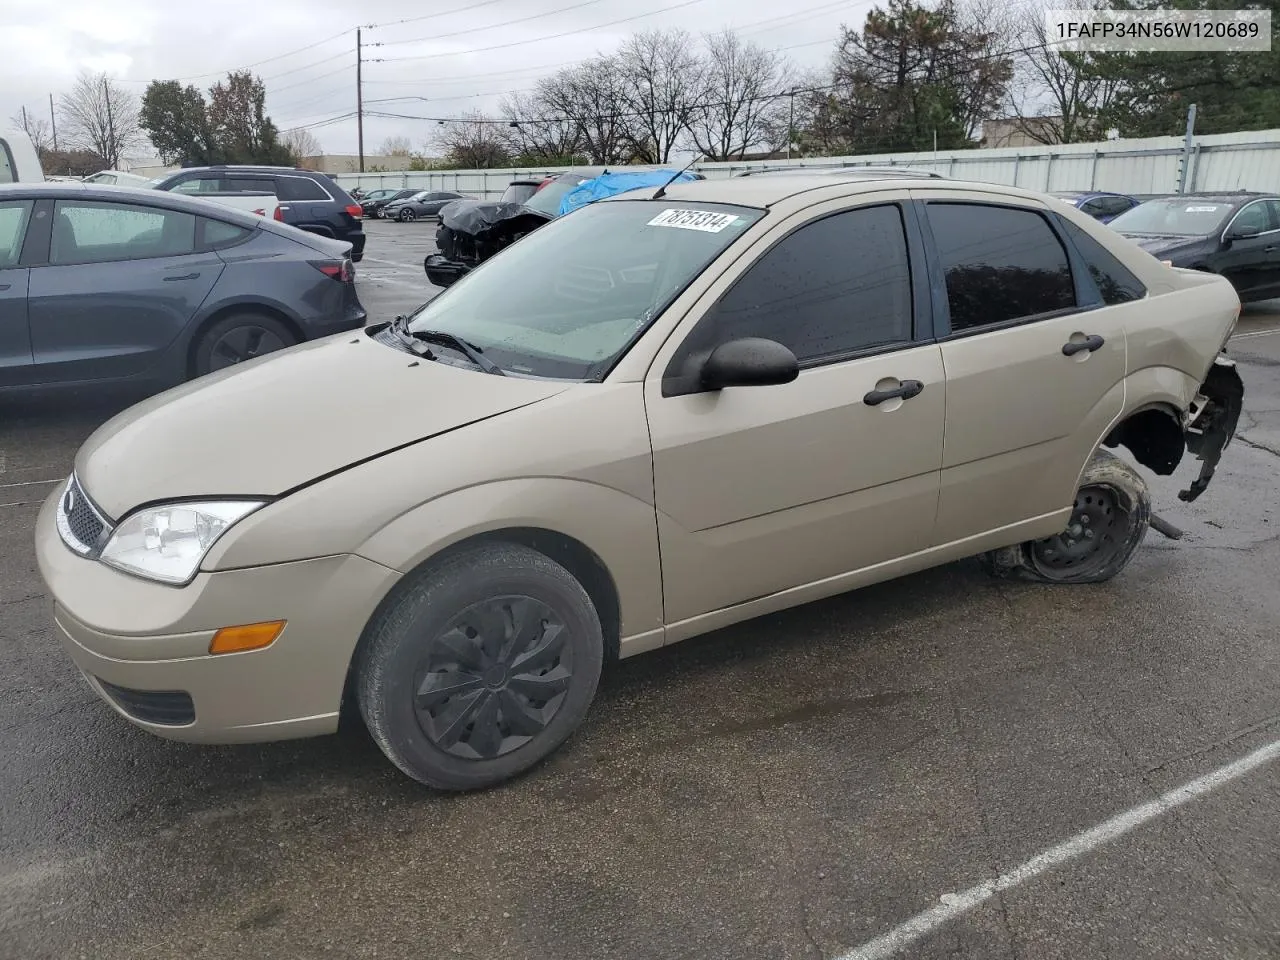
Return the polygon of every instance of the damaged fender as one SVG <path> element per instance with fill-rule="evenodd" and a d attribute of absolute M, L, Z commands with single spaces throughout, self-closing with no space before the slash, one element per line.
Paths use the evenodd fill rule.
<path fill-rule="evenodd" d="M 1179 492 L 1179 500 L 1190 502 L 1198 498 L 1210 483 L 1222 454 L 1235 435 L 1243 404 L 1244 387 L 1234 361 L 1219 353 L 1187 411 L 1179 419 L 1170 411 L 1146 410 L 1132 416 L 1108 435 L 1103 444 L 1111 449 L 1122 444 L 1133 453 L 1138 462 L 1160 475 L 1171 475 L 1179 465 L 1185 449 L 1196 456 L 1202 464 L 1199 475 L 1187 489 Z"/>

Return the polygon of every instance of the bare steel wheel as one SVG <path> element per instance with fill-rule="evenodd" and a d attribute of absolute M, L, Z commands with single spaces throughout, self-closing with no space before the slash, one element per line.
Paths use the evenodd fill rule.
<path fill-rule="evenodd" d="M 541 553 L 517 544 L 487 543 L 454 555 L 409 577 L 367 629 L 356 660 L 356 695 L 365 723 L 385 754 L 408 776 L 440 789 L 463 790 L 491 786 L 526 770 L 554 751 L 577 728 L 594 697 L 602 666 L 604 645 L 600 621 L 587 593 L 570 572 Z"/>
<path fill-rule="evenodd" d="M 1066 529 L 1053 537 L 1032 542 L 1029 546 L 1030 560 L 1047 578 L 1055 578 L 1070 573 L 1083 576 L 1109 565 L 1117 552 L 1123 550 L 1130 521 L 1129 513 L 1120 503 L 1114 491 L 1104 486 L 1096 485 L 1081 489 L 1077 494 L 1072 515 Z"/>
<path fill-rule="evenodd" d="M 998 577 L 1027 579 L 1053 583 L 1078 583 L 1099 582 L 1111 579 L 1128 564 L 1150 525 L 1151 505 L 1149 492 L 1141 476 L 1124 461 L 1104 450 L 1098 450 L 1083 473 L 1069 519 L 1063 531 L 1051 537 L 990 551 L 982 559 L 989 572 Z"/>

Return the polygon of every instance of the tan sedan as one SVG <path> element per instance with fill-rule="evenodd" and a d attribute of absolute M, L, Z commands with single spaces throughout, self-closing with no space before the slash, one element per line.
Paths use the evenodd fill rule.
<path fill-rule="evenodd" d="M 444 789 L 483 787 L 523 771 L 561 745 L 589 709 L 603 664 L 762 614 L 976 554 L 996 573 L 1066 584 L 1105 580 L 1124 568 L 1148 528 L 1151 501 L 1139 474 L 1102 448 L 1123 445 L 1156 472 L 1170 474 L 1188 448 L 1205 462 L 1186 499 L 1198 497 L 1234 431 L 1244 389 L 1223 350 L 1240 308 L 1226 279 L 1168 267 L 1085 215 L 1041 194 L 963 181 L 769 176 L 674 185 L 592 204 L 525 237 L 409 317 L 294 348 L 199 379 L 134 407 L 100 428 L 77 454 L 74 475 L 47 501 L 37 524 L 38 557 L 65 646 L 91 685 L 118 713 L 161 736 L 220 744 L 331 733 L 344 700 L 353 699 L 382 749 L 408 775 Z"/>

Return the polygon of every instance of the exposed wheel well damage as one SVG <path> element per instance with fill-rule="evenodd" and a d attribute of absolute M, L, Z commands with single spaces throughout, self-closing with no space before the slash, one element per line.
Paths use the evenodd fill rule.
<path fill-rule="evenodd" d="M 1140 463 L 1159 475 L 1171 475 L 1180 463 L 1186 446 L 1181 418 L 1173 408 L 1161 405 L 1140 410 L 1132 414 L 1111 430 L 1103 442 L 1105 447 L 1125 446 Z"/>

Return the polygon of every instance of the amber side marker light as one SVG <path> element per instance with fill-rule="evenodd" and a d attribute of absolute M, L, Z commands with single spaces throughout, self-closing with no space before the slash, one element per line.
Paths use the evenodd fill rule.
<path fill-rule="evenodd" d="M 265 648 L 276 640 L 286 625 L 286 621 L 282 620 L 244 625 L 225 627 L 217 631 L 210 644 L 209 650 L 210 654 L 219 654 L 250 651 Z"/>

